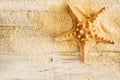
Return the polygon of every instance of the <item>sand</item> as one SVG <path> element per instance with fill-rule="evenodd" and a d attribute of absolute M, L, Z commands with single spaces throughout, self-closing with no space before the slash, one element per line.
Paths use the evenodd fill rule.
<path fill-rule="evenodd" d="M 106 6 L 106 12 L 99 16 L 95 23 L 96 27 L 100 27 L 99 23 L 100 23 L 104 24 L 104 28 L 106 31 L 107 29 L 110 34 L 106 33 L 103 31 L 99 31 L 99 33 L 107 37 L 115 40 L 115 45 L 99 44 L 95 45 L 91 48 L 89 52 L 89 56 L 85 63 L 81 63 L 80 59 L 81 58 L 77 56 L 69 57 L 65 56 L 61 57 L 57 57 L 56 54 L 63 53 L 79 53 L 79 48 L 77 44 L 73 41 L 69 41 L 59 42 L 54 41 L 54 37 L 59 34 L 63 32 L 68 31 L 72 26 L 72 21 L 70 16 L 66 10 L 66 4 L 64 1 L 60 0 L 49 0 L 51 1 L 45 0 L 9 0 L 1 0 L 0 3 L 0 39 L 0 80 L 119 80 L 120 78 L 120 42 L 119 44 L 120 38 L 119 40 L 120 36 L 119 34 L 120 30 L 119 26 L 120 26 L 119 20 L 120 18 L 119 10 L 120 12 L 119 0 L 91 0 L 93 1 L 87 0 L 67 0 L 65 1 L 69 1 L 75 6 L 76 6 L 89 16 L 90 13 L 97 12 L 101 7 Z M 63 57 L 67 59 L 65 61 Z M 67 60 L 70 59 L 72 60 Z"/>

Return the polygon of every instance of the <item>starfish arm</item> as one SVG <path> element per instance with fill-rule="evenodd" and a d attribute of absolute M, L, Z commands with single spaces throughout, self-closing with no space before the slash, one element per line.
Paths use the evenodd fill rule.
<path fill-rule="evenodd" d="M 81 60 L 84 64 L 84 62 L 87 57 L 86 53 L 84 52 L 86 52 L 85 49 L 85 42 L 81 41 L 77 41 L 79 45 L 80 49 L 81 56 Z"/>
<path fill-rule="evenodd" d="M 89 26 L 88 21 L 84 20 L 83 25 L 84 28 L 88 28 Z"/>
<path fill-rule="evenodd" d="M 105 7 L 101 8 L 96 14 L 97 16 L 99 14 L 105 10 Z"/>
<path fill-rule="evenodd" d="M 68 3 L 68 8 L 71 13 L 72 14 L 73 14 L 76 19 L 80 22 L 82 22 L 82 18 L 85 19 L 86 17 L 84 13 L 81 12 L 83 11 L 81 11 L 76 7 L 75 7 L 70 3 Z"/>
<path fill-rule="evenodd" d="M 102 13 L 105 9 L 105 7 L 102 8 L 90 18 L 89 19 L 89 20 L 92 24 L 101 12 Z"/>
<path fill-rule="evenodd" d="M 72 40 L 74 37 L 74 33 L 73 35 L 72 30 L 68 31 L 55 37 L 55 40 L 58 41 L 59 41 Z"/>
<path fill-rule="evenodd" d="M 72 28 L 73 27 L 74 29 L 77 25 L 78 19 L 77 18 L 71 9 L 69 5 L 68 7 L 68 11 L 71 17 L 73 24 Z"/>
<path fill-rule="evenodd" d="M 97 43 L 100 42 L 110 44 L 114 44 L 114 41 L 108 40 L 102 37 L 103 38 L 100 37 L 98 37 L 94 39 Z"/>

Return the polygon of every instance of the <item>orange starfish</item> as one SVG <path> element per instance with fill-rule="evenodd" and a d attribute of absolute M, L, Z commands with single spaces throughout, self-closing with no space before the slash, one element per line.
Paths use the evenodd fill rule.
<path fill-rule="evenodd" d="M 81 61 L 84 62 L 87 57 L 87 54 L 89 47 L 88 43 L 93 42 L 97 42 L 97 43 L 99 42 L 111 44 L 114 44 L 114 42 L 106 39 L 104 37 L 100 37 L 97 33 L 95 28 L 96 27 L 92 25 L 92 26 L 89 24 L 94 23 L 94 21 L 99 14 L 105 10 L 105 7 L 104 7 L 95 14 L 89 17 L 87 16 L 83 13 L 77 8 L 72 6 L 73 5 L 68 4 L 68 12 L 69 12 L 73 22 L 73 26 L 71 30 L 60 35 L 55 38 L 55 40 L 59 41 L 68 40 L 72 40 L 76 41 L 79 45 L 81 54 Z M 84 18 L 83 22 L 82 20 L 81 22 L 78 14 L 80 13 Z"/>

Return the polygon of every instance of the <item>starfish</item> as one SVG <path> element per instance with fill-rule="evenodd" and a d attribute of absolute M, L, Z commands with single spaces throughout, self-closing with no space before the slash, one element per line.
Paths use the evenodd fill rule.
<path fill-rule="evenodd" d="M 98 12 L 93 15 L 89 16 L 86 16 L 81 10 L 76 7 L 74 7 L 70 4 L 68 4 L 68 11 L 70 15 L 73 22 L 73 27 L 71 28 L 72 29 L 64 33 L 59 35 L 56 37 L 55 38 L 56 41 L 71 40 L 73 40 L 77 42 L 80 48 L 81 56 L 81 61 L 84 62 L 85 62 L 85 60 L 87 57 L 88 50 L 91 45 L 91 43 L 95 42 L 97 43 L 102 42 L 100 43 L 114 44 L 114 42 L 110 40 L 108 40 L 103 37 L 99 36 L 97 32 L 96 33 L 96 29 L 94 25 L 89 25 L 92 24 L 93 24 L 98 15 L 104 11 L 105 9 L 105 7 L 101 8 Z M 81 21 L 80 16 L 81 14 L 83 17 L 83 21 Z"/>

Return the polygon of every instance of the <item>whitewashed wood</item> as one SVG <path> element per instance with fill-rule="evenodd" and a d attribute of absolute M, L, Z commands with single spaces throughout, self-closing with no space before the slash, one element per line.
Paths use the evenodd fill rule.
<path fill-rule="evenodd" d="M 89 80 L 87 79 L 92 80 L 90 79 L 95 80 L 119 80 L 120 78 L 120 63 L 119 65 L 120 61 L 120 56 L 112 57 L 107 56 L 97 57 L 90 57 L 93 59 L 89 60 L 93 62 L 86 64 L 81 63 L 78 58 L 77 58 L 73 60 L 60 60 L 60 59 L 55 62 L 48 63 L 43 65 L 39 65 L 39 62 L 35 61 L 34 58 L 27 57 L 29 56 L 27 55 L 13 55 L 9 53 L 7 54 L 1 54 L 0 57 L 0 79 L 3 80 L 9 79 L 12 80 L 18 79 L 23 80 L 29 79 L 30 80 Z M 118 54 L 117 52 L 116 54 Z"/>

